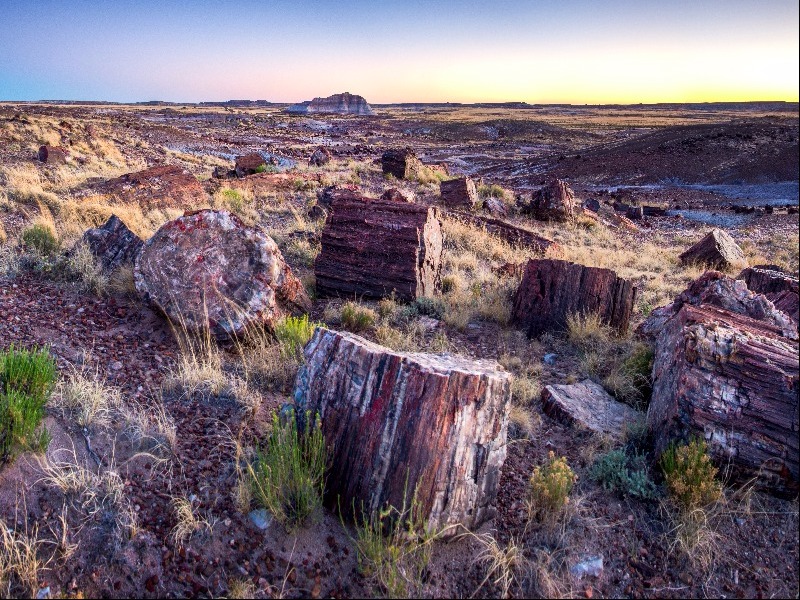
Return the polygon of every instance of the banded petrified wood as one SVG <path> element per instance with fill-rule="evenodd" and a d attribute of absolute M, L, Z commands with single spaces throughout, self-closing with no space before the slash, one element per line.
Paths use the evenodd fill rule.
<path fill-rule="evenodd" d="M 352 334 L 318 328 L 305 350 L 305 363 L 297 376 L 295 400 L 301 412 L 319 413 L 331 460 L 325 500 L 332 506 L 341 506 L 343 514 L 352 516 L 354 506 L 359 517 L 362 509 L 368 514 L 390 505 L 399 508 L 416 491 L 421 516 L 436 530 L 459 523 L 471 528 L 491 517 L 502 465 L 505 459 L 511 376 L 492 361 L 470 360 L 452 356 L 395 352 Z"/>
<path fill-rule="evenodd" d="M 621 332 L 627 331 L 637 295 L 638 289 L 631 281 L 620 278 L 612 270 L 586 266 L 562 260 L 550 259 L 533 259 L 528 262 L 522 280 L 514 298 L 512 321 L 524 328 L 530 338 L 551 330 L 563 330 L 571 313 L 582 314 L 597 313 L 602 321 Z"/>
<path fill-rule="evenodd" d="M 315 262 L 316 291 L 321 296 L 371 297 L 380 298 L 394 294 L 401 300 L 414 300 L 422 296 L 431 295 L 439 284 L 442 252 L 442 232 L 437 209 L 393 200 L 372 199 L 350 192 L 338 194 L 332 198 L 331 211 L 322 233 L 321 251 Z"/>

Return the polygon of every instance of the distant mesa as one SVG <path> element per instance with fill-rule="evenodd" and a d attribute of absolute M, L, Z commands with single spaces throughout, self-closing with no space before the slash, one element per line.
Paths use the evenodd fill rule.
<path fill-rule="evenodd" d="M 372 108 L 362 96 L 346 93 L 335 94 L 325 98 L 317 97 L 310 101 L 306 101 L 289 106 L 286 110 L 286 112 L 298 114 L 315 114 L 326 113 L 343 114 L 366 115 L 374 115 Z"/>

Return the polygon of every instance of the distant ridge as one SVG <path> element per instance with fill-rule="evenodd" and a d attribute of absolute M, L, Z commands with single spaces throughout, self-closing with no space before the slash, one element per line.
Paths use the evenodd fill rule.
<path fill-rule="evenodd" d="M 286 112 L 298 114 L 317 114 L 324 113 L 345 114 L 364 115 L 368 116 L 374 114 L 371 107 L 362 96 L 345 92 L 324 98 L 318 97 L 310 101 L 306 101 L 286 107 Z"/>

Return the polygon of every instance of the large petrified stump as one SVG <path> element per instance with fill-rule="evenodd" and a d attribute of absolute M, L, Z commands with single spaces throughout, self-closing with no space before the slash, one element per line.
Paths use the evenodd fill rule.
<path fill-rule="evenodd" d="M 472 209 L 478 204 L 478 193 L 474 181 L 468 177 L 453 179 L 440 182 L 440 194 L 442 202 L 447 207 Z"/>
<path fill-rule="evenodd" d="M 586 266 L 562 260 L 550 259 L 532 259 L 527 264 L 522 280 L 514 298 L 512 321 L 522 327 L 530 338 L 546 331 L 565 330 L 568 316 L 572 313 L 582 314 L 597 313 L 602 321 L 621 332 L 627 331 L 639 289 L 631 281 L 620 278 L 612 270 Z"/>
<path fill-rule="evenodd" d="M 533 193 L 530 204 L 526 209 L 538 220 L 570 221 L 574 220 L 576 211 L 580 207 L 571 188 L 565 181 L 558 179 L 553 179 L 549 183 Z"/>
<path fill-rule="evenodd" d="M 292 273 L 274 241 L 261 230 L 244 225 L 239 218 L 225 211 L 203 210 L 187 214 L 164 225 L 146 243 L 136 259 L 134 276 L 136 288 L 143 297 L 157 306 L 174 322 L 182 324 L 191 330 L 201 330 L 207 327 L 215 338 L 222 339 L 241 334 L 248 326 L 255 324 L 271 325 L 274 321 L 290 312 L 309 311 L 310 302 L 301 283 Z"/>
<path fill-rule="evenodd" d="M 305 350 L 306 363 L 297 376 L 295 400 L 300 410 L 319 414 L 331 458 L 326 497 L 330 506 L 340 506 L 346 516 L 364 510 L 368 515 L 390 505 L 398 508 L 416 492 L 421 514 L 434 530 L 458 523 L 471 528 L 490 518 L 505 456 L 510 393 L 510 375 L 492 361 L 469 360 L 452 356 L 394 352 L 353 334 L 318 328 Z"/>
<path fill-rule="evenodd" d="M 102 227 L 87 230 L 81 239 L 87 246 L 105 271 L 112 271 L 124 266 L 132 266 L 143 245 L 143 241 L 126 226 L 116 215 L 112 215 Z"/>
<path fill-rule="evenodd" d="M 315 261 L 316 290 L 319 295 L 365 296 L 377 298 L 389 296 L 394 292 L 399 299 L 410 300 L 433 293 L 439 283 L 442 248 L 442 231 L 436 208 L 407 203 L 368 198 L 355 193 L 343 191 L 333 197 L 330 214 L 322 233 L 321 250 Z"/>
<path fill-rule="evenodd" d="M 782 336 L 780 329 L 770 324 L 709 305 L 695 306 L 686 303 L 665 325 L 657 339 L 653 370 L 654 386 L 647 419 L 656 441 L 656 452 L 662 452 L 672 440 L 700 436 L 705 439 L 713 456 L 721 466 L 732 465 L 734 475 L 747 478 L 757 475 L 762 486 L 780 494 L 796 494 L 798 487 L 798 344 Z"/>
<path fill-rule="evenodd" d="M 243 177 L 257 173 L 261 170 L 265 170 L 267 166 L 267 161 L 259 152 L 252 152 L 247 154 L 236 157 L 235 164 L 235 172 L 238 177 Z"/>
<path fill-rule="evenodd" d="M 409 148 L 403 149 L 392 149 L 385 151 L 381 158 L 382 172 L 385 174 L 390 174 L 399 179 L 414 179 L 422 168 L 422 164 L 413 151 Z"/>
<path fill-rule="evenodd" d="M 747 262 L 743 252 L 727 231 L 715 228 L 698 242 L 678 256 L 682 264 L 699 264 L 722 270 L 738 265 L 743 265 Z"/>

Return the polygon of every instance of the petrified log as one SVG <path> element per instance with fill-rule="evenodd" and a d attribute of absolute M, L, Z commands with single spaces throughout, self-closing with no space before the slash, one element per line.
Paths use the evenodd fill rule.
<path fill-rule="evenodd" d="M 612 270 L 586 266 L 562 260 L 550 259 L 533 259 L 528 262 L 522 280 L 514 298 L 512 321 L 522 327 L 530 338 L 547 331 L 566 329 L 567 318 L 571 313 L 584 314 L 597 313 L 602 321 L 621 332 L 627 330 L 639 288 L 630 281 L 620 278 Z"/>
<path fill-rule="evenodd" d="M 331 152 L 327 148 L 320 146 L 313 152 L 309 160 L 310 165 L 319 167 L 325 165 L 329 163 L 332 157 Z"/>
<path fill-rule="evenodd" d="M 661 217 L 666 216 L 666 209 L 661 207 L 644 205 L 642 207 L 643 215 L 649 217 Z"/>
<path fill-rule="evenodd" d="M 749 289 L 760 294 L 764 294 L 780 310 L 793 319 L 796 325 L 798 324 L 800 303 L 798 295 L 800 291 L 797 278 L 783 271 L 775 265 L 760 265 L 744 269 L 736 278 L 745 281 Z"/>
<path fill-rule="evenodd" d="M 629 206 L 627 210 L 625 215 L 628 219 L 633 221 L 640 220 L 644 217 L 644 212 L 643 207 L 639 206 Z"/>
<path fill-rule="evenodd" d="M 442 202 L 445 206 L 452 208 L 457 207 L 472 209 L 478 204 L 478 196 L 475 184 L 471 178 L 467 177 L 454 179 L 440 182 L 440 194 Z"/>
<path fill-rule="evenodd" d="M 385 190 L 381 196 L 381 199 L 387 201 L 402 202 L 409 203 L 413 202 L 412 200 L 396 188 L 390 188 Z"/>
<path fill-rule="evenodd" d="M 422 164 L 413 151 L 409 148 L 403 149 L 391 149 L 384 152 L 381 159 L 382 172 L 385 174 L 390 174 L 399 179 L 414 179 L 422 168 Z"/>
<path fill-rule="evenodd" d="M 691 283 L 671 304 L 654 309 L 648 317 L 637 329 L 637 335 L 654 340 L 666 323 L 670 319 L 686 304 L 695 305 L 712 305 L 776 326 L 788 339 L 797 339 L 796 324 L 765 296 L 749 290 L 743 281 L 733 279 L 717 271 L 708 271 Z"/>
<path fill-rule="evenodd" d="M 554 179 L 549 183 L 533 193 L 530 205 L 527 209 L 535 218 L 541 220 L 574 221 L 577 204 L 573 190 L 564 180 Z"/>
<path fill-rule="evenodd" d="M 500 218 L 504 218 L 508 216 L 508 210 L 505 204 L 499 198 L 488 198 L 484 201 L 483 210 L 494 217 Z"/>
<path fill-rule="evenodd" d="M 746 259 L 743 252 L 730 235 L 726 231 L 715 228 L 698 242 L 678 256 L 682 264 L 698 263 L 722 270 L 738 265 L 746 264 Z"/>
<path fill-rule="evenodd" d="M 760 485 L 778 494 L 796 494 L 798 487 L 798 381 L 798 344 L 782 336 L 779 329 L 769 324 L 713 306 L 694 306 L 687 304 L 666 323 L 657 340 L 653 370 L 654 386 L 647 418 L 648 425 L 655 437 L 657 453 L 662 452 L 672 440 L 700 436 L 705 439 L 713 456 L 723 466 L 732 464 L 733 474 L 746 479 L 758 474 Z"/>
<path fill-rule="evenodd" d="M 442 234 L 437 209 L 408 203 L 367 198 L 353 193 L 342 192 L 333 198 L 330 215 L 322 232 L 321 251 L 315 261 L 316 290 L 319 295 L 365 296 L 379 298 L 395 294 L 400 300 L 411 300 L 432 294 L 439 284 L 440 278 L 442 247 Z"/>
<path fill-rule="evenodd" d="M 627 405 L 616 400 L 607 393 L 603 387 L 587 378 L 579 383 L 568 385 L 555 384 L 546 386 L 542 391 L 541 399 L 544 412 L 555 419 L 577 428 L 585 429 L 608 436 L 616 440 L 622 440 L 627 428 L 644 421 L 644 415 Z"/>
<path fill-rule="evenodd" d="M 132 266 L 143 245 L 143 241 L 126 226 L 116 215 L 112 215 L 105 224 L 98 228 L 90 229 L 85 232 L 82 239 L 105 271 L 112 271 L 124 266 Z"/>
<path fill-rule="evenodd" d="M 595 213 L 598 213 L 600 208 L 600 202 L 596 199 L 590 198 L 585 200 L 583 204 L 584 209 L 590 210 Z"/>
<path fill-rule="evenodd" d="M 66 150 L 60 147 L 46 145 L 42 145 L 39 149 L 38 154 L 38 160 L 41 162 L 51 164 L 58 164 L 66 162 L 67 152 Z"/>
<path fill-rule="evenodd" d="M 224 339 L 240 334 L 251 325 L 273 325 L 276 320 L 292 312 L 308 312 L 311 304 L 301 283 L 292 273 L 274 241 L 260 229 L 248 227 L 237 217 L 225 211 L 202 210 L 189 213 L 162 226 L 144 245 L 136 260 L 134 275 L 136 288 L 143 297 L 157 306 L 173 321 L 193 330 L 209 329 L 214 338 Z"/>
<path fill-rule="evenodd" d="M 326 209 L 330 209 L 331 206 L 334 200 L 340 197 L 347 198 L 357 198 L 361 196 L 355 186 L 343 186 L 333 185 L 331 186 L 327 186 L 317 193 L 318 204 Z"/>
<path fill-rule="evenodd" d="M 300 413 L 319 413 L 331 460 L 326 495 L 328 505 L 342 507 L 342 514 L 352 515 L 353 509 L 371 514 L 387 506 L 402 507 L 404 496 L 410 499 L 416 490 L 421 515 L 434 530 L 459 523 L 471 528 L 492 517 L 501 468 L 506 456 L 507 425 L 510 402 L 510 375 L 492 361 L 470 360 L 455 356 L 395 352 L 353 334 L 318 328 L 305 350 L 305 364 L 298 374 L 294 397 Z"/>
<path fill-rule="evenodd" d="M 447 211 L 446 216 L 454 218 L 471 226 L 480 229 L 484 229 L 489 233 L 496 236 L 510 244 L 523 246 L 542 254 L 560 252 L 560 246 L 555 242 L 547 238 L 538 235 L 528 230 L 499 219 L 455 211 Z"/>
<path fill-rule="evenodd" d="M 96 189 L 97 193 L 111 196 L 118 202 L 135 204 L 146 210 L 170 207 L 183 208 L 205 203 L 207 195 L 203 187 L 193 175 L 174 165 L 159 165 L 140 171 L 126 174 L 99 184 Z"/>
<path fill-rule="evenodd" d="M 262 167 L 266 169 L 267 161 L 259 152 L 253 152 L 245 155 L 239 156 L 236 158 L 235 165 L 235 172 L 238 177 L 242 177 L 257 173 Z"/>

